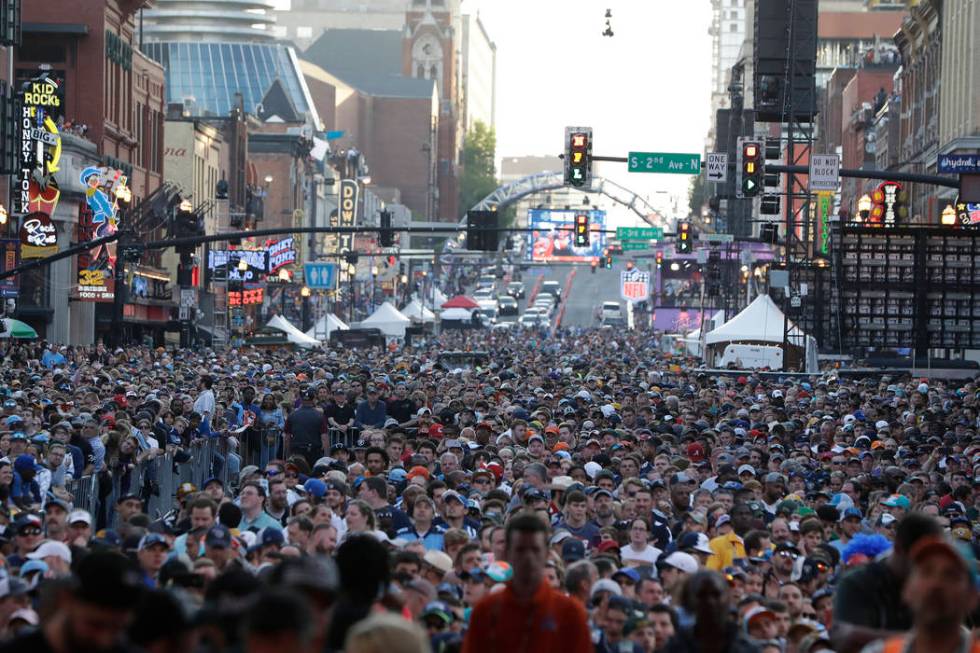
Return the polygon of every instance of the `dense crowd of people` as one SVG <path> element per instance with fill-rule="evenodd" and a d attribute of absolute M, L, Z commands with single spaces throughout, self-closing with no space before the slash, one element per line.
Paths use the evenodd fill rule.
<path fill-rule="evenodd" d="M 978 579 L 976 557 L 980 501 L 978 389 L 974 382 L 849 376 L 717 375 L 659 351 L 652 333 L 589 330 L 552 338 L 496 332 L 457 332 L 396 348 L 308 351 L 117 349 L 7 344 L 0 372 L 0 553 L 0 650 L 67 653 L 95 651 L 349 651 L 360 653 L 447 651 L 680 652 L 847 653 L 972 651 Z M 209 475 L 191 482 L 170 482 L 195 465 Z"/>

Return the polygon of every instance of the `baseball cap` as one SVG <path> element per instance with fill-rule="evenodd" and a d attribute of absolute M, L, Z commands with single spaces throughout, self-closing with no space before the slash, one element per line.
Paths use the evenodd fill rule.
<path fill-rule="evenodd" d="M 584 542 L 575 538 L 569 538 L 562 542 L 562 549 L 561 553 L 562 559 L 566 564 L 580 560 L 585 557 L 585 547 Z"/>
<path fill-rule="evenodd" d="M 968 545 L 955 543 L 942 536 L 928 536 L 917 541 L 910 551 L 910 556 L 913 566 L 931 555 L 944 555 L 955 561 L 968 575 L 972 584 L 976 587 L 980 579 L 978 575 L 977 562 Z"/>
<path fill-rule="evenodd" d="M 694 557 L 687 553 L 679 551 L 675 551 L 667 556 L 664 560 L 664 564 L 675 568 L 689 574 L 697 573 L 698 567 L 698 562 Z"/>
<path fill-rule="evenodd" d="M 882 506 L 891 507 L 898 507 L 908 510 L 911 505 L 910 500 L 906 496 L 898 494 L 893 494 L 880 502 Z"/>
<path fill-rule="evenodd" d="M 91 515 L 88 511 L 79 509 L 73 511 L 68 515 L 67 522 L 69 525 L 77 523 L 84 523 L 90 527 L 92 524 L 92 519 Z"/>
<path fill-rule="evenodd" d="M 610 593 L 615 596 L 622 596 L 622 590 L 619 584 L 610 579 L 600 579 L 591 587 L 591 596 L 594 596 L 599 593 L 605 591 Z"/>
<path fill-rule="evenodd" d="M 141 551 L 155 545 L 165 546 L 168 550 L 171 548 L 165 536 L 159 533 L 152 533 L 152 532 L 143 536 L 140 540 L 137 549 Z"/>
<path fill-rule="evenodd" d="M 209 529 L 205 537 L 205 546 L 215 548 L 229 548 L 232 544 L 232 536 L 230 530 L 225 526 L 221 524 L 217 524 Z"/>
<path fill-rule="evenodd" d="M 767 617 L 774 620 L 776 614 L 764 606 L 759 605 L 752 608 L 746 612 L 743 618 L 743 623 L 746 628 L 747 629 L 754 619 Z"/>
<path fill-rule="evenodd" d="M 40 545 L 34 552 L 27 554 L 27 558 L 33 560 L 42 560 L 48 557 L 55 556 L 60 558 L 65 562 L 70 564 L 72 559 L 71 551 L 66 544 L 52 540 L 47 540 Z"/>
<path fill-rule="evenodd" d="M 78 581 L 74 591 L 76 597 L 84 602 L 115 610 L 131 610 L 138 604 L 142 589 L 141 576 L 131 561 L 119 553 L 110 551 L 93 551 L 81 559 L 75 570 L 75 575 Z"/>
<path fill-rule="evenodd" d="M 260 546 L 282 546 L 285 542 L 284 535 L 280 529 L 273 527 L 267 527 L 262 530 L 259 540 Z"/>
<path fill-rule="evenodd" d="M 862 519 L 863 515 L 860 509 L 856 507 L 852 506 L 845 509 L 841 515 L 840 520 L 843 521 L 847 519 L 852 518 Z"/>

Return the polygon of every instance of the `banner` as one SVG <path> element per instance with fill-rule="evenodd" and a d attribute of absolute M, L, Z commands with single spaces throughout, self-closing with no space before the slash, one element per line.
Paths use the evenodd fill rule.
<path fill-rule="evenodd" d="M 12 215 L 23 215 L 42 211 L 50 217 L 53 213 L 60 193 L 55 183 L 53 192 L 48 187 L 53 184 L 53 174 L 58 171 L 61 154 L 61 140 L 58 123 L 64 114 L 64 82 L 50 71 L 43 71 L 37 76 L 25 82 L 21 89 L 22 108 L 19 118 L 19 138 L 20 166 L 11 193 Z"/>
<path fill-rule="evenodd" d="M 340 183 L 340 189 L 339 226 L 344 227 L 351 227 L 356 226 L 359 188 L 356 180 L 352 179 L 343 179 Z M 340 234 L 338 239 L 339 245 L 339 252 L 343 252 L 352 251 L 354 234 L 349 233 L 344 234 Z"/>
<path fill-rule="evenodd" d="M 532 209 L 528 213 L 528 221 L 531 231 L 528 242 L 528 251 L 532 260 L 536 262 L 587 262 L 602 255 L 606 245 L 606 238 L 603 232 L 605 221 L 605 211 L 595 210 L 583 211 L 567 210 Z M 575 216 L 584 213 L 589 216 L 590 230 L 590 242 L 587 247 L 574 247 L 574 228 Z"/>
<path fill-rule="evenodd" d="M 621 274 L 620 295 L 626 301 L 634 303 L 645 301 L 650 297 L 650 273 L 635 268 L 631 270 L 623 270 Z"/>

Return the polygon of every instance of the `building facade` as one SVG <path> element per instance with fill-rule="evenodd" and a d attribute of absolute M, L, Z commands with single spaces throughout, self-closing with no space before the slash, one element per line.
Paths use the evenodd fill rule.
<path fill-rule="evenodd" d="M 923 0 L 903 21 L 894 37 L 901 53 L 902 64 L 900 79 L 902 89 L 899 134 L 901 145 L 901 169 L 906 172 L 935 174 L 939 148 L 939 129 L 942 98 L 941 77 L 943 0 Z M 909 184 L 911 222 L 938 224 L 940 207 L 933 187 L 916 184 Z"/>
<path fill-rule="evenodd" d="M 131 191 L 131 207 L 153 194 L 161 186 L 164 101 L 164 79 L 162 69 L 137 49 L 136 3 L 119 0 L 57 0 L 45 3 L 23 3 L 23 45 L 15 50 L 13 66 L 17 86 L 45 71 L 61 81 L 63 98 L 58 127 L 64 159 L 54 177 L 60 191 L 50 214 L 57 231 L 59 249 L 92 237 L 84 228 L 86 190 L 79 178 L 84 169 L 99 168 L 101 175 L 117 175 Z M 32 325 L 41 336 L 57 342 L 90 344 L 98 337 L 108 337 L 111 326 L 111 292 L 97 300 L 79 290 L 78 261 L 74 257 L 20 276 L 21 291 L 15 316 Z M 137 335 L 145 333 L 160 339 L 170 314 L 163 309 L 151 315 L 134 307 L 151 301 L 147 295 L 131 295 L 124 312 Z M 159 274 L 159 252 L 146 252 L 141 267 L 133 266 L 149 275 Z M 157 229 L 138 234 L 142 239 L 152 239 L 161 233 Z M 128 211 L 120 213 L 120 227 L 135 227 L 127 223 Z M 160 287 L 158 298 L 163 305 L 169 289 Z"/>
<path fill-rule="evenodd" d="M 463 29 L 462 44 L 462 90 L 465 132 L 469 132 L 477 121 L 495 129 L 496 125 L 496 45 L 491 39 L 478 15 L 466 14 L 462 20 Z"/>

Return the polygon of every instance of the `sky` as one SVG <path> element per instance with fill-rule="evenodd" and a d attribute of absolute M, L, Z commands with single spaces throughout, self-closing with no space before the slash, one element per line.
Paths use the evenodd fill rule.
<path fill-rule="evenodd" d="M 626 156 L 629 151 L 701 153 L 709 125 L 711 65 L 710 0 L 462 0 L 463 13 L 478 13 L 497 48 L 497 156 L 560 154 L 565 125 L 592 126 L 594 155 Z M 603 175 L 639 194 L 663 200 L 662 190 L 682 196 L 685 207 L 689 176 L 627 173 L 625 164 L 604 164 Z M 613 38 L 602 37 L 607 8 L 612 10 Z"/>

